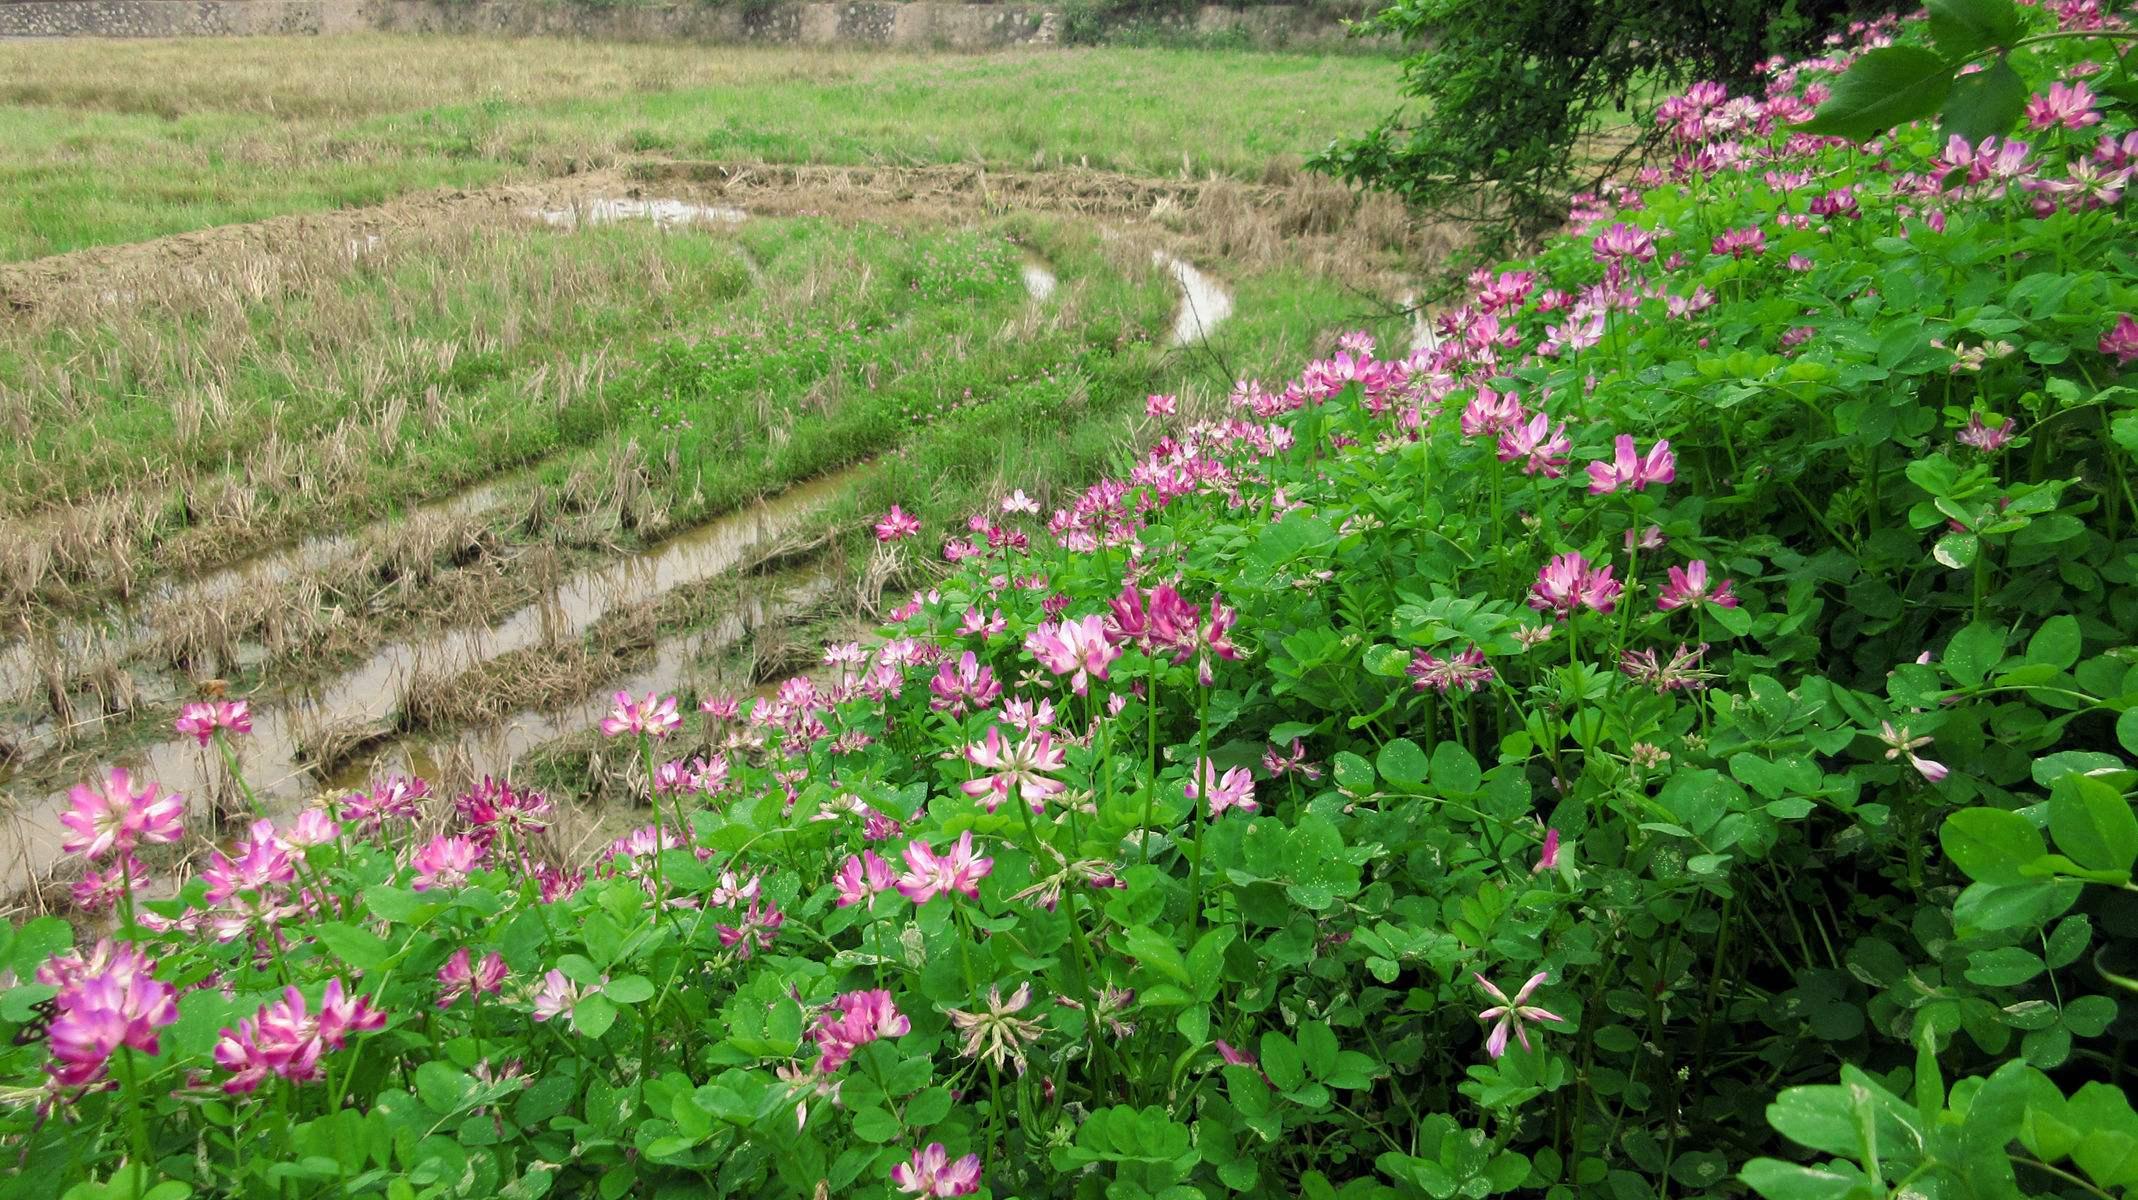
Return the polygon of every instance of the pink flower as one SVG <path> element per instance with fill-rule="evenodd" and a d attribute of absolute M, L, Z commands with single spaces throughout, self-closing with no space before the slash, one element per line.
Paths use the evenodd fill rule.
<path fill-rule="evenodd" d="M 2069 85 L 2059 81 L 2052 82 L 2046 95 L 2036 93 L 2026 103 L 2026 114 L 2029 130 L 2041 131 L 2059 127 L 2071 130 L 2079 130 L 2099 123 L 2102 118 L 2096 106 L 2098 100 L 2084 81 Z"/>
<path fill-rule="evenodd" d="M 1104 620 L 1096 615 L 1053 623 L 1041 623 L 1026 636 L 1025 649 L 1044 667 L 1055 675 L 1070 675 L 1072 690 L 1078 695 L 1086 695 L 1089 679 L 1106 680 L 1108 666 L 1121 652 L 1108 638 Z"/>
<path fill-rule="evenodd" d="M 465 884 L 471 872 L 481 865 L 486 852 L 480 844 L 468 838 L 456 836 L 438 836 L 416 853 L 411 864 L 416 872 L 410 887 L 418 892 L 439 888 L 456 888 Z"/>
<path fill-rule="evenodd" d="M 860 1046 L 879 1039 L 900 1037 L 911 1031 L 911 1021 L 899 1012 L 888 991 L 878 989 L 849 992 L 836 997 L 830 1006 L 818 1015 L 810 1034 L 823 1052 L 817 1067 L 821 1074 L 830 1074 L 838 1071 Z"/>
<path fill-rule="evenodd" d="M 893 888 L 895 880 L 891 865 L 872 850 L 864 850 L 861 854 L 849 856 L 834 878 L 839 897 L 836 907 L 845 907 L 857 904 L 873 905 L 875 897 Z"/>
<path fill-rule="evenodd" d="M 1280 751 L 1273 743 L 1266 748 L 1262 760 L 1263 765 L 1273 778 L 1278 778 L 1290 773 L 1296 773 L 1311 782 L 1319 780 L 1323 774 L 1322 766 L 1308 759 L 1301 739 L 1294 738 L 1287 752 Z"/>
<path fill-rule="evenodd" d="M 386 1014 L 372 1006 L 368 998 L 348 996 L 340 979 L 327 982 L 316 1015 L 309 1011 L 304 995 L 295 987 L 286 988 L 282 998 L 264 1005 L 254 1017 L 242 1019 L 235 1029 L 225 1027 L 213 1052 L 217 1064 L 234 1075 L 222 1087 L 231 1094 L 252 1092 L 271 1074 L 294 1082 L 315 1081 L 324 1077 L 318 1062 L 324 1051 L 343 1049 L 351 1033 L 376 1031 L 386 1024 Z"/>
<path fill-rule="evenodd" d="M 1022 489 L 1017 489 L 1001 502 L 1001 511 L 1008 516 L 1018 514 L 1037 515 L 1040 511 L 1039 503 L 1026 495 Z"/>
<path fill-rule="evenodd" d="M 1880 740 L 1888 747 L 1884 757 L 1889 761 L 1904 758 L 1929 783 L 1938 783 L 1949 775 L 1949 769 L 1942 763 L 1919 756 L 1913 751 L 1934 741 L 1930 736 L 1912 736 L 1906 725 L 1897 728 L 1889 721 L 1882 721 Z"/>
<path fill-rule="evenodd" d="M 1764 232 L 1756 227 L 1729 230 L 1713 239 L 1712 246 L 1713 253 L 1741 259 L 1749 255 L 1756 257 L 1765 252 Z"/>
<path fill-rule="evenodd" d="M 61 844 L 63 852 L 80 854 L 93 862 L 112 852 L 129 853 L 138 845 L 169 844 L 178 841 L 183 834 L 184 798 L 177 793 L 163 794 L 159 786 L 150 782 L 137 791 L 127 769 L 112 767 L 101 785 L 86 782 L 69 789 L 70 810 L 59 815 L 59 823 L 68 831 Z"/>
<path fill-rule="evenodd" d="M 1496 1059 L 1504 1055 L 1510 1032 L 1516 1037 L 1525 1051 L 1531 1048 L 1526 1028 L 1527 1023 L 1544 1021 L 1563 1022 L 1564 1018 L 1540 1007 L 1530 1006 L 1527 1002 L 1536 988 L 1549 978 L 1548 972 L 1539 972 L 1531 977 L 1512 999 L 1478 973 L 1473 972 L 1473 976 L 1483 988 L 1498 1004 L 1479 1013 L 1478 1020 L 1496 1023 L 1485 1045 L 1489 1056 Z"/>
<path fill-rule="evenodd" d="M 739 715 L 739 701 L 731 696 L 705 697 L 700 703 L 701 710 L 710 717 L 722 720 L 736 720 Z"/>
<path fill-rule="evenodd" d="M 963 794 L 978 800 L 991 814 L 1014 790 L 1035 813 L 1043 811 L 1046 799 L 1067 789 L 1067 784 L 1047 776 L 1067 766 L 1063 752 L 1055 746 L 1051 733 L 1031 734 L 1013 748 L 1004 741 L 997 726 L 990 725 L 983 741 L 968 744 L 964 753 L 968 760 L 988 773 L 961 783 Z"/>
<path fill-rule="evenodd" d="M 577 1004 L 584 996 L 579 987 L 560 971 L 553 969 L 545 973 L 543 980 L 533 999 L 532 1016 L 535 1021 L 543 1022 L 560 1017 L 570 1017 L 574 1012 Z"/>
<path fill-rule="evenodd" d="M 972 832 L 966 829 L 952 849 L 939 856 L 925 843 L 916 839 L 906 846 L 904 856 L 908 869 L 898 879 L 895 886 L 899 892 L 916 905 L 924 904 L 937 895 L 955 892 L 977 900 L 978 882 L 991 871 L 993 859 L 975 856 Z"/>
<path fill-rule="evenodd" d="M 1547 436 L 1548 418 L 1544 412 L 1537 412 L 1524 424 L 1518 423 L 1501 433 L 1498 444 L 1498 456 L 1501 462 L 1523 461 L 1523 473 L 1554 479 L 1562 477 L 1568 463 L 1571 446 L 1563 420 Z"/>
<path fill-rule="evenodd" d="M 1659 611 L 1672 611 L 1681 607 L 1710 603 L 1723 608 L 1736 608 L 1740 601 L 1731 593 L 1732 581 L 1726 579 L 1710 590 L 1708 564 L 1703 560 L 1694 560 L 1681 569 L 1674 566 L 1668 569 L 1668 582 L 1658 600 Z"/>
<path fill-rule="evenodd" d="M 1645 456 L 1638 454 L 1634 437 L 1621 434 L 1614 441 L 1614 458 L 1610 463 L 1596 462 L 1588 466 L 1590 494 L 1609 494 L 1624 486 L 1639 491 L 1652 484 L 1667 484 L 1675 479 L 1675 460 L 1667 440 L 1658 440 Z"/>
<path fill-rule="evenodd" d="M 1146 413 L 1149 418 L 1156 419 L 1170 417 L 1178 412 L 1177 398 L 1170 394 L 1152 394 L 1147 397 L 1146 406 Z"/>
<path fill-rule="evenodd" d="M 891 1171 L 892 1179 L 902 1193 L 924 1197 L 950 1197 L 972 1194 L 979 1189 L 981 1166 L 978 1154 L 968 1154 L 954 1161 L 950 1160 L 942 1143 L 931 1143 L 925 1149 L 913 1151 L 910 1162 L 894 1165 Z"/>
<path fill-rule="evenodd" d="M 879 542 L 887 543 L 918 535 L 921 527 L 917 518 L 903 512 L 899 506 L 893 505 L 889 511 L 874 527 L 875 534 Z"/>
<path fill-rule="evenodd" d="M 1613 577 L 1613 567 L 1592 567 L 1579 552 L 1557 555 L 1541 569 L 1528 599 L 1529 606 L 1538 611 L 1568 616 L 1583 607 L 1602 613 L 1612 612 L 1623 587 Z"/>
<path fill-rule="evenodd" d="M 1186 602 L 1173 584 L 1161 583 L 1144 594 L 1129 582 L 1111 603 L 1106 625 L 1110 638 L 1132 645 L 1155 657 L 1165 653 L 1176 663 L 1184 662 L 1197 646 L 1200 607 Z"/>
<path fill-rule="evenodd" d="M 138 889 L 143 887 L 149 878 L 147 867 L 131 854 L 121 854 L 108 868 L 86 870 L 82 878 L 70 887 L 70 894 L 75 906 L 86 914 L 95 915 L 110 911 L 127 892 L 129 886 Z"/>
<path fill-rule="evenodd" d="M 2011 441 L 2016 432 L 2016 422 L 2008 417 L 1997 427 L 1988 427 L 1981 412 L 1970 412 L 1968 423 L 1955 437 L 1956 442 L 1986 454 L 2000 451 Z"/>
<path fill-rule="evenodd" d="M 1416 651 L 1407 672 L 1414 680 L 1414 689 L 1421 691 L 1431 689 L 1444 694 L 1454 688 L 1475 694 L 1496 676 L 1492 668 L 1484 665 L 1485 659 L 1481 650 L 1473 643 L 1469 648 L 1444 661 L 1423 650 Z"/>
<path fill-rule="evenodd" d="M 599 723 L 604 735 L 613 738 L 627 733 L 648 734 L 656 738 L 665 738 L 680 726 L 681 718 L 677 710 L 677 701 L 673 696 L 665 697 L 649 692 L 643 701 L 635 700 L 628 692 L 620 691 L 615 694 L 612 712 Z"/>
<path fill-rule="evenodd" d="M 740 958 L 745 960 L 751 957 L 754 950 L 770 948 L 784 922 L 784 915 L 775 902 L 768 900 L 751 900 L 738 926 L 716 925 L 716 932 L 723 947 L 736 949 Z"/>
<path fill-rule="evenodd" d="M 1609 262 L 1628 259 L 1641 262 L 1652 261 L 1655 255 L 1655 235 L 1618 221 L 1592 240 L 1592 251 L 1599 261 Z"/>
<path fill-rule="evenodd" d="M 300 848 L 333 843 L 339 836 L 340 828 L 330 813 L 321 808 L 310 808 L 299 814 L 283 838 L 290 846 Z"/>
<path fill-rule="evenodd" d="M 1519 427 L 1527 417 L 1517 395 L 1513 392 L 1499 393 L 1488 387 L 1481 387 L 1462 412 L 1460 426 L 1464 437 L 1502 435 Z"/>
<path fill-rule="evenodd" d="M 442 1009 L 449 1007 L 463 996 L 476 996 L 499 991 L 507 977 L 507 967 L 501 956 L 495 952 L 488 953 L 477 963 L 471 966 L 470 952 L 463 946 L 455 951 L 437 973 L 441 989 L 435 1006 Z"/>
<path fill-rule="evenodd" d="M 54 996 L 56 1013 L 47 1035 L 54 1062 L 47 1068 L 56 1083 L 65 1086 L 83 1086 L 105 1078 L 110 1057 L 122 1046 L 153 1056 L 159 1052 L 158 1031 L 176 1021 L 178 1016 L 173 988 L 152 978 L 152 965 L 135 955 L 112 955 L 112 966 L 100 973 L 76 979 Z"/>
<path fill-rule="evenodd" d="M 175 732 L 195 737 L 204 748 L 218 729 L 226 729 L 235 734 L 250 733 L 252 728 L 248 701 L 232 701 L 195 702 L 183 705 L 179 716 L 174 723 Z"/>
<path fill-rule="evenodd" d="M 2102 354 L 2115 358 L 2119 366 L 2128 366 L 2134 359 L 2138 359 L 2138 323 L 2130 313 L 2120 314 L 2115 325 L 2099 339 L 2098 348 Z"/>
<path fill-rule="evenodd" d="M 1001 695 L 1001 687 L 990 668 L 981 664 L 973 651 L 965 651 L 955 663 L 943 662 L 929 685 L 933 698 L 930 708 L 957 716 L 988 707 Z"/>
<path fill-rule="evenodd" d="M 1556 869 L 1560 866 L 1561 833 L 1555 828 L 1548 828 L 1544 839 L 1540 856 L 1533 868 L 1533 873 Z"/>
<path fill-rule="evenodd" d="M 1232 807 L 1251 812 L 1258 809 L 1251 772 L 1241 768 L 1229 768 L 1220 779 L 1214 763 L 1204 758 L 1199 764 L 1196 776 L 1185 784 L 1185 795 L 1191 801 L 1199 799 L 1207 792 L 1210 818 L 1214 820 Z"/>

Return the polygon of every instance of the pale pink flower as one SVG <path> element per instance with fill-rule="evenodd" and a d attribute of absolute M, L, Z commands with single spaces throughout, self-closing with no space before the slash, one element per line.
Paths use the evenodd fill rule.
<path fill-rule="evenodd" d="M 1010 515 L 1022 514 L 1037 515 L 1041 511 L 1038 502 L 1030 497 L 1021 489 L 1017 489 L 1000 503 L 1003 514 Z"/>
<path fill-rule="evenodd" d="M 218 729 L 235 734 L 251 733 L 252 725 L 248 700 L 195 702 L 183 705 L 174 725 L 176 732 L 195 737 L 201 746 L 206 747 Z"/>
<path fill-rule="evenodd" d="M 880 989 L 849 992 L 836 997 L 827 1009 L 819 1013 L 811 1030 L 811 1036 L 823 1052 L 817 1067 L 821 1074 L 830 1074 L 839 1070 L 860 1046 L 879 1039 L 900 1037 L 912 1031 L 910 1020 L 899 1012 L 889 992 Z"/>
<path fill-rule="evenodd" d="M 1424 650 L 1416 650 L 1406 672 L 1414 679 L 1414 689 L 1420 691 L 1431 689 L 1444 694 L 1454 688 L 1474 694 L 1492 681 L 1495 675 L 1493 668 L 1485 665 L 1485 657 L 1478 647 L 1472 643 L 1467 649 L 1444 660 Z"/>
<path fill-rule="evenodd" d="M 1548 432 L 1548 416 L 1540 411 L 1529 418 L 1526 424 L 1518 423 L 1501 433 L 1498 444 L 1498 458 L 1503 462 L 1521 461 L 1523 473 L 1557 479 L 1563 475 L 1569 460 L 1571 444 L 1563 421 Z"/>
<path fill-rule="evenodd" d="M 1301 739 L 1294 738 L 1287 752 L 1280 751 L 1273 743 L 1266 748 L 1262 760 L 1264 768 L 1274 777 L 1280 777 L 1295 772 L 1310 782 L 1321 780 L 1323 773 L 1322 767 L 1308 759 Z"/>
<path fill-rule="evenodd" d="M 1192 801 L 1208 796 L 1209 817 L 1214 820 L 1228 810 L 1236 807 L 1249 813 L 1258 809 L 1252 774 L 1243 768 L 1230 768 L 1220 777 L 1214 763 L 1207 759 L 1202 759 L 1196 775 L 1186 782 L 1184 789 L 1186 797 Z"/>
<path fill-rule="evenodd" d="M 1593 567 L 1579 552 L 1557 555 L 1542 568 L 1529 596 L 1528 603 L 1534 610 L 1568 616 L 1583 607 L 1602 613 L 1612 612 L 1623 587 L 1614 579 L 1612 566 Z"/>
<path fill-rule="evenodd" d="M 560 971 L 552 969 L 544 975 L 542 984 L 533 998 L 532 1015 L 535 1021 L 544 1022 L 557 1017 L 570 1017 L 584 996 L 579 987 Z"/>
<path fill-rule="evenodd" d="M 1460 427 L 1464 437 L 1497 436 L 1518 428 L 1527 417 L 1527 413 L 1514 392 L 1499 393 L 1488 387 L 1481 386 L 1461 414 Z"/>
<path fill-rule="evenodd" d="M 901 1192 L 918 1197 L 951 1197 L 971 1194 L 979 1190 L 981 1164 L 977 1154 L 968 1154 L 954 1161 L 950 1160 L 942 1143 L 931 1143 L 925 1149 L 914 1151 L 909 1162 L 894 1165 L 891 1172 L 893 1181 Z"/>
<path fill-rule="evenodd" d="M 2047 94 L 2033 94 L 2026 103 L 2026 116 L 2029 129 L 2039 132 L 2059 127 L 2076 131 L 2098 123 L 2103 119 L 2097 107 L 2097 99 L 2085 82 L 2068 84 L 2052 81 Z"/>
<path fill-rule="evenodd" d="M 1940 762 L 1922 757 L 1915 753 L 1916 749 L 1931 744 L 1935 739 L 1930 736 L 1913 736 L 1905 725 L 1897 728 L 1889 721 L 1882 721 L 1880 739 L 1887 747 L 1885 758 L 1890 761 L 1904 758 L 1927 782 L 1937 783 L 1949 776 L 1949 768 Z"/>
<path fill-rule="evenodd" d="M 175 1022 L 178 1016 L 174 989 L 151 976 L 152 965 L 137 955 L 114 956 L 113 969 L 75 979 L 53 997 L 55 1013 L 46 1037 L 54 1060 L 47 1068 L 58 1085 L 74 1087 L 97 1082 L 105 1077 L 110 1057 L 122 1046 L 153 1056 L 159 1052 L 159 1030 Z"/>
<path fill-rule="evenodd" d="M 1176 415 L 1178 408 L 1177 397 L 1170 394 L 1152 394 L 1147 397 L 1146 406 L 1146 415 L 1153 419 L 1166 418 Z"/>
<path fill-rule="evenodd" d="M 478 842 L 460 836 L 438 836 L 416 853 L 411 864 L 415 872 L 410 888 L 418 892 L 439 888 L 457 888 L 464 885 L 473 871 L 482 865 L 486 852 Z"/>
<path fill-rule="evenodd" d="M 1030 1004 L 1031 984 L 1023 983 L 1005 1001 L 997 984 L 989 987 L 987 1008 L 977 1012 L 952 1009 L 945 1010 L 953 1025 L 965 1037 L 959 1053 L 965 1057 L 986 1060 L 999 1070 L 1006 1065 L 1013 1066 L 1017 1074 L 1022 1075 L 1026 1067 L 1026 1046 L 1042 1037 L 1043 1028 L 1037 1020 L 1016 1016 Z"/>
<path fill-rule="evenodd" d="M 1043 811 L 1046 799 L 1065 790 L 1068 785 L 1048 775 L 1067 766 L 1063 751 L 1056 746 L 1050 733 L 1043 732 L 1028 736 L 1013 747 L 1002 738 L 998 727 L 990 725 L 983 740 L 969 744 L 965 750 L 966 759 L 986 772 L 961 784 L 961 790 L 992 813 L 1014 790 L 1035 813 Z"/>
<path fill-rule="evenodd" d="M 1532 993 L 1549 978 L 1548 972 L 1539 972 L 1531 977 L 1511 999 L 1479 973 L 1473 972 L 1473 977 L 1498 1005 L 1478 1013 L 1478 1019 L 1495 1023 L 1486 1043 L 1487 1054 L 1495 1060 L 1505 1053 L 1510 1032 L 1516 1037 L 1525 1051 L 1531 1048 L 1526 1027 L 1529 1022 L 1565 1022 L 1563 1018 L 1545 1009 L 1527 1004 Z"/>
<path fill-rule="evenodd" d="M 1093 615 L 1077 619 L 1066 619 L 1058 623 L 1041 623 L 1026 636 L 1025 649 L 1053 675 L 1070 675 L 1072 690 L 1080 696 L 1087 693 L 1089 679 L 1107 680 L 1108 665 L 1121 653 L 1108 638 L 1103 618 Z"/>

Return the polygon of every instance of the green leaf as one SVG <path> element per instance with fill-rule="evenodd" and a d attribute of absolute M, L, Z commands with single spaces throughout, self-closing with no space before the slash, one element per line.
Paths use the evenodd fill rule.
<path fill-rule="evenodd" d="M 2119 744 L 2128 752 L 2138 755 L 2138 707 L 2125 710 L 2120 714 L 2116 723 L 2116 733 Z"/>
<path fill-rule="evenodd" d="M 1971 954 L 1965 976 L 1968 980 L 1984 987 L 2007 987 L 2019 985 L 2039 976 L 2047 968 L 2042 959 L 2030 951 L 2020 947 L 2002 947 Z"/>
<path fill-rule="evenodd" d="M 1464 746 L 1452 741 L 1442 741 L 1434 750 L 1431 760 L 1430 777 L 1437 791 L 1444 795 L 1462 796 L 1476 793 L 1482 784 L 1482 772 L 1476 760 Z"/>
<path fill-rule="evenodd" d="M 1277 1090 L 1287 1092 L 1300 1088 L 1306 1081 L 1304 1059 L 1298 1047 L 1281 1032 L 1273 1030 L 1264 1033 L 1259 1044 L 1260 1064 Z"/>
<path fill-rule="evenodd" d="M 1377 756 L 1376 763 L 1381 778 L 1406 791 L 1415 791 L 1423 785 L 1428 777 L 1428 761 L 1425 754 L 1414 741 L 1399 737 L 1383 746 Z"/>
<path fill-rule="evenodd" d="M 1962 629 L 1950 640 L 1940 661 L 1955 680 L 1967 687 L 1978 686 L 2004 657 L 2006 642 L 2003 628 L 1983 622 L 1975 622 Z"/>
<path fill-rule="evenodd" d="M 336 922 L 326 922 L 313 927 L 313 931 L 322 943 L 343 963 L 360 971 L 375 970 L 383 966 L 392 953 L 388 943 L 367 929 Z"/>
<path fill-rule="evenodd" d="M 2077 662 L 2081 652 L 2082 640 L 2077 619 L 2067 614 L 2060 614 L 2047 620 L 2029 640 L 2025 656 L 2029 663 L 2052 665 L 2059 670 L 2069 669 Z"/>
<path fill-rule="evenodd" d="M 2085 868 L 2127 874 L 2138 859 L 2138 818 L 2119 790 L 2092 776 L 2066 775 L 2055 784 L 2048 806 L 2049 826 L 2059 851 Z"/>
<path fill-rule="evenodd" d="M 1139 926 L 1126 931 L 1125 947 L 1129 955 L 1146 967 L 1179 984 L 1186 985 L 1191 982 L 1185 961 L 1170 936 L 1158 932 L 1147 926 Z"/>
<path fill-rule="evenodd" d="M 652 998 L 655 990 L 649 979 L 639 975 L 626 975 L 615 979 L 602 986 L 602 994 L 619 1004 L 634 1005 Z"/>
<path fill-rule="evenodd" d="M 575 1006 L 572 1016 L 573 1029 L 583 1036 L 597 1039 L 604 1035 L 613 1025 L 617 1015 L 617 1008 L 606 996 L 596 994 L 582 998 Z"/>
<path fill-rule="evenodd" d="M 2019 36 L 2020 18 L 2011 0 L 1927 0 L 1930 32 L 1939 52 L 1955 61 L 1967 59 L 1990 47 L 2008 47 Z"/>
<path fill-rule="evenodd" d="M 2024 81 L 2002 55 L 1983 70 L 1956 77 L 1940 115 L 1940 135 L 1947 138 L 1955 136 L 1974 144 L 1992 136 L 2001 136 L 2011 131 L 2024 113 L 2028 90 Z"/>
<path fill-rule="evenodd" d="M 2007 810 L 1975 807 L 1952 814 L 1940 830 L 1940 842 L 1948 857 L 1971 879 L 1992 884 L 2019 884 L 2028 881 L 2019 870 L 2046 854 L 2046 846 L 2039 830 L 2022 815 Z"/>
<path fill-rule="evenodd" d="M 1866 53 L 1834 82 L 1831 96 L 1802 128 L 1809 132 L 1867 142 L 1895 126 L 1936 114 L 1951 87 L 1952 72 L 1945 59 L 1931 50 L 1910 46 L 1889 46 Z"/>
<path fill-rule="evenodd" d="M 1770 1200 L 1847 1200 L 1861 1189 L 1867 1194 L 1873 1194 L 1863 1173 L 1851 1163 L 1835 1162 L 1820 1166 L 1805 1166 L 1768 1158 L 1757 1158 L 1747 1163 L 1738 1176 L 1758 1194 Z"/>

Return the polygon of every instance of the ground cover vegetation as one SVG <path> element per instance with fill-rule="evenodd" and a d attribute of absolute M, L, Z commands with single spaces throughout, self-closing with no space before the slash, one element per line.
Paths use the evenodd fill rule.
<path fill-rule="evenodd" d="M 2089 4 L 1938 0 L 1925 18 L 1856 24 L 1815 59 L 1771 62 L 1748 92 L 1701 82 L 1656 108 L 1672 154 L 1592 196 L 1535 256 L 1477 272 L 1416 349 L 1377 328 L 1280 375 L 1255 356 L 1222 406 L 1162 392 L 1134 402 L 1138 452 L 1088 489 L 1065 489 L 1033 468 L 1070 391 L 1029 375 L 916 431 L 837 515 L 883 623 L 816 648 L 813 668 L 765 688 L 617 693 L 592 738 L 647 809 L 592 861 L 566 845 L 566 774 L 441 788 L 395 776 L 245 825 L 169 888 L 166 849 L 205 835 L 151 779 L 99 771 L 73 793 L 61 824 L 94 930 L 46 917 L 7 930 L 11 1188 L 73 1197 L 694 1195 L 1486 1197 L 2122 1197 L 2138 1182 L 2138 1121 L 2125 1094 L 2138 715 L 2131 457 L 2138 452 L 2138 278 L 2119 208 L 2137 153 L 2127 24 Z M 903 269 L 954 292 L 1006 295 L 1008 258 L 952 236 Z M 242 764 L 255 713 L 230 698 L 187 705 L 174 731 Z M 744 338 L 687 371 L 657 353 L 643 416 L 755 345 Z M 1094 468 L 1108 446 L 1081 430 L 1074 454 Z"/>

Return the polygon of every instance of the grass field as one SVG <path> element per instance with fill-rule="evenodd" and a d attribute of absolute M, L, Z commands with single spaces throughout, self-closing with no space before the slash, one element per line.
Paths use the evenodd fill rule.
<path fill-rule="evenodd" d="M 641 154 L 814 163 L 972 163 L 1029 168 L 1074 163 L 1144 175 L 1216 173 L 1249 180 L 1293 165 L 1341 132 L 1365 128 L 1392 103 L 1395 65 L 1373 56 L 1101 48 L 958 55 L 367 36 L 330 39 L 206 39 L 138 44 L 70 41 L 0 44 L 0 262 L 153 237 L 214 225 L 378 201 L 413 189 L 541 178 Z"/>
<path fill-rule="evenodd" d="M 259 714 L 249 777 L 284 803 L 383 763 L 603 775 L 576 713 L 619 679 L 664 688 L 740 687 L 810 663 L 814 637 L 935 576 L 939 541 L 1020 487 L 1051 508 L 1163 429 L 1143 415 L 1146 393 L 1180 392 L 1186 412 L 1217 412 L 1235 379 L 1269 372 L 1359 325 L 1401 345 L 1410 328 L 1390 304 L 1442 243 L 1396 208 L 1300 175 L 1303 155 L 1379 114 L 1394 68 L 1371 57 L 1112 49 L 943 56 L 379 38 L 0 45 L 0 300 L 0 493 L 0 622 L 16 634 L 0 652 L 0 735 L 26 847 L 39 845 L 54 792 L 102 762 L 129 761 L 199 799 L 231 802 L 224 770 L 169 734 L 176 706 L 206 685 L 251 697 Z M 1186 259 L 1220 283 L 1235 309 L 1210 335 L 1174 344 L 1182 299 L 1168 256 Z M 867 530 L 894 503 L 928 523 L 927 550 L 885 557 Z M 626 197 L 695 208 L 702 221 L 595 220 Z M 503 718 L 518 739 L 504 758 L 471 756 L 471 730 Z M 50 856 L 24 850 L 29 878 Z"/>

